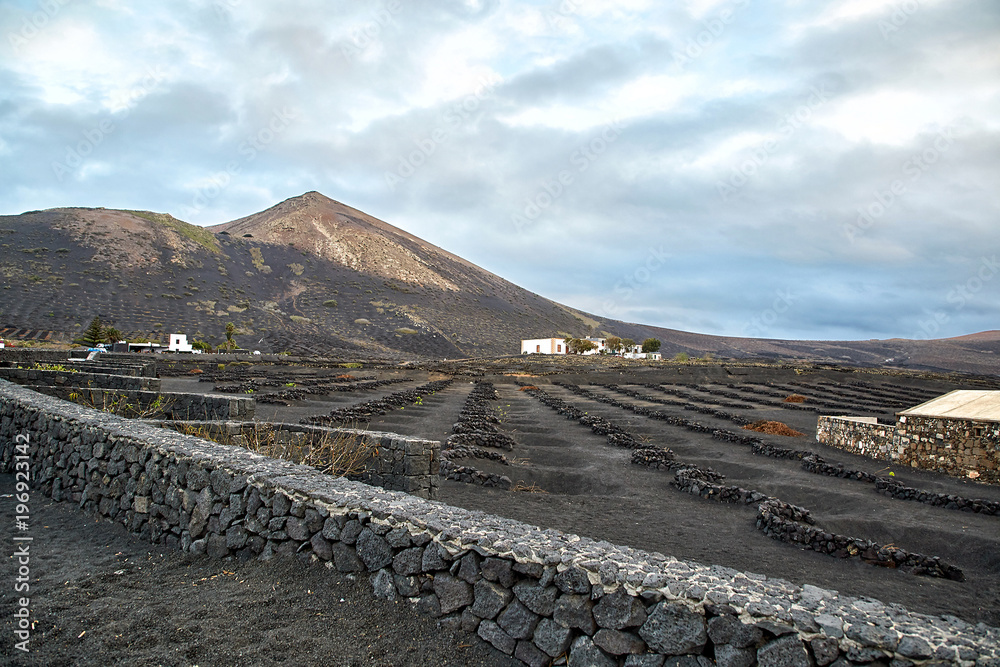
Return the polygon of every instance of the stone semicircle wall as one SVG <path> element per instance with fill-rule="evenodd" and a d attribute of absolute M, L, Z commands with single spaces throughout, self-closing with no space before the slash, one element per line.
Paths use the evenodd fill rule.
<path fill-rule="evenodd" d="M 794 665 L 919 664 L 1000 665 L 1000 629 L 918 614 L 872 600 L 839 596 L 834 592 L 716 566 L 708 566 L 534 526 L 325 475 L 308 468 L 91 410 L 0 380 L 0 468 L 13 470 L 16 435 L 29 437 L 33 486 L 56 500 L 77 503 L 84 511 L 100 513 L 154 542 L 208 556 L 265 559 L 305 552 L 343 572 L 370 573 L 375 596 L 413 598 L 422 610 L 448 624 L 466 629 L 527 664 L 541 666 L 568 652 L 569 663 L 620 666 Z"/>

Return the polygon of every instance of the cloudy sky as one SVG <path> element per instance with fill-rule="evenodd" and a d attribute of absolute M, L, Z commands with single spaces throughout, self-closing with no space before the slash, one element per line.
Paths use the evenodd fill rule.
<path fill-rule="evenodd" d="M 545 296 L 600 315 L 705 333 L 811 339 L 928 338 L 1000 328 L 1000 7 L 995 0 L 678 1 L 496 0 L 257 1 L 0 0 L 0 214 L 68 205 L 157 210 L 203 226 L 236 219 L 312 189 L 370 213 Z"/>

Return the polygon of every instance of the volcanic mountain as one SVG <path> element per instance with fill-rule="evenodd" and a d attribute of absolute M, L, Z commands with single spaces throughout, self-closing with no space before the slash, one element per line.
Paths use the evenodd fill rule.
<path fill-rule="evenodd" d="M 665 357 L 681 352 L 696 356 L 800 358 L 879 365 L 885 363 L 976 372 L 995 372 L 1000 336 L 993 332 L 944 341 L 876 341 L 850 342 L 778 341 L 709 336 L 616 321 L 581 312 L 534 294 L 387 223 L 312 191 L 247 217 L 208 228 L 195 226 L 161 213 L 94 208 L 61 208 L 0 217 L 0 271 L 5 279 L 0 298 L 0 335 L 68 340 L 78 335 L 95 314 L 128 335 L 162 340 L 169 332 L 186 332 L 190 338 L 220 343 L 227 321 L 237 325 L 237 342 L 244 348 L 312 354 L 347 353 L 362 356 L 417 356 L 445 358 L 518 354 L 520 338 L 616 334 L 639 341 L 651 336 L 662 340 Z"/>

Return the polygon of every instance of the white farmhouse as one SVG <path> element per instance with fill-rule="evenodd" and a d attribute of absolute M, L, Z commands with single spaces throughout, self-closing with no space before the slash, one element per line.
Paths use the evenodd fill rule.
<path fill-rule="evenodd" d="M 566 344 L 564 339 L 560 338 L 545 338 L 541 339 L 523 339 L 521 342 L 521 354 L 567 354 Z"/>
<path fill-rule="evenodd" d="M 170 334 L 168 349 L 169 352 L 193 352 L 193 346 L 187 342 L 186 334 L 176 334 Z"/>

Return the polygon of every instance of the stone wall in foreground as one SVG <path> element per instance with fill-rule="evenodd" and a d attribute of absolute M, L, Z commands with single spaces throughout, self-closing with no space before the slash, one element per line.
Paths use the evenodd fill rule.
<path fill-rule="evenodd" d="M 463 627 L 527 664 L 541 666 L 568 652 L 570 665 L 789 666 L 871 664 L 999 664 L 1000 630 L 951 618 L 932 618 L 874 601 L 839 596 L 830 591 L 715 566 L 710 567 L 431 502 L 403 493 L 322 475 L 311 469 L 100 413 L 0 381 L 0 462 L 11 469 L 18 435 L 28 437 L 34 484 L 51 497 L 103 515 L 154 542 L 209 556 L 268 559 L 287 554 L 326 563 L 342 572 L 369 573 L 376 596 L 409 599 L 446 625 Z"/>

